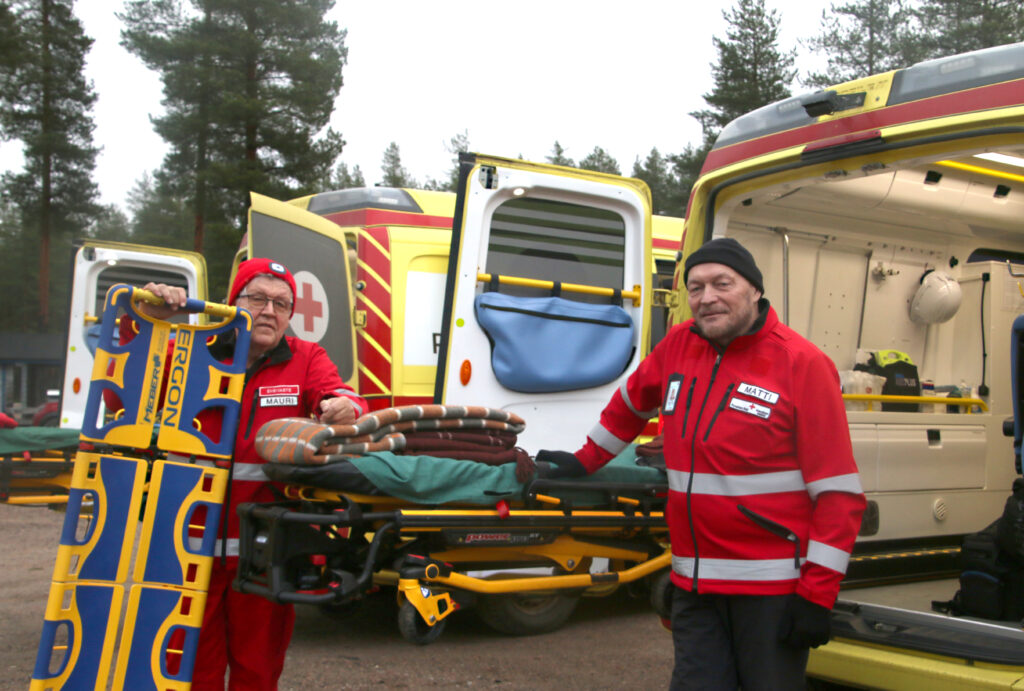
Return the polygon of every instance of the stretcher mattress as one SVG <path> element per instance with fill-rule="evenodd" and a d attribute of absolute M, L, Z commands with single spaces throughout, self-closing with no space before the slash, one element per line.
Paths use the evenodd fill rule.
<path fill-rule="evenodd" d="M 0 429 L 0 456 L 19 454 L 25 451 L 40 451 L 54 449 L 76 448 L 79 442 L 79 430 L 47 427 L 20 426 L 15 428 Z"/>
<path fill-rule="evenodd" d="M 273 480 L 334 490 L 393 497 L 419 504 L 441 504 L 454 503 L 492 506 L 498 499 L 521 499 L 525 486 L 516 480 L 514 463 L 495 466 L 470 461 L 430 456 L 400 455 L 388 452 L 371 452 L 364 455 L 321 465 L 298 465 L 268 462 L 263 471 Z M 638 485 L 664 485 L 667 479 L 661 470 L 638 463 L 635 446 L 631 445 L 594 474 L 566 483 L 578 486 L 568 491 L 557 491 L 558 496 L 582 503 L 601 501 L 605 497 L 601 491 L 582 491 L 581 485 L 608 483 Z"/>

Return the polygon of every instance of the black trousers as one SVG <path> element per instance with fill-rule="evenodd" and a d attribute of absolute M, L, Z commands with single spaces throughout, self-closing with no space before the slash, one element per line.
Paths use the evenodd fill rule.
<path fill-rule="evenodd" d="M 675 663 L 670 687 L 672 691 L 687 689 L 734 691 L 741 689 L 745 691 L 787 691 L 805 688 L 805 673 L 809 650 L 789 647 L 779 641 L 779 629 L 788 599 L 796 595 L 755 596 L 695 594 L 676 587 L 673 591 L 671 624 L 675 654 Z"/>

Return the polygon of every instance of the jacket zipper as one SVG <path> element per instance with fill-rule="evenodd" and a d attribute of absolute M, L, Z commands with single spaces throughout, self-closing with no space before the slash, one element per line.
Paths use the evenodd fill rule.
<path fill-rule="evenodd" d="M 681 434 L 681 438 L 685 438 L 689 413 L 692 401 L 696 381 L 696 377 L 691 380 L 691 385 L 689 388 L 684 409 L 684 414 Z"/>
<path fill-rule="evenodd" d="M 780 537 L 794 544 L 794 565 L 796 569 L 800 569 L 800 552 L 801 550 L 799 537 L 791 530 L 783 525 L 762 516 L 754 512 L 742 505 L 737 504 L 737 509 L 759 526 Z"/>
<path fill-rule="evenodd" d="M 707 441 L 713 426 L 715 423 L 719 415 L 723 410 L 728 399 L 735 385 L 734 383 L 730 383 L 721 400 L 709 424 L 703 437 L 702 441 Z"/>
<path fill-rule="evenodd" d="M 223 505 L 224 511 L 221 522 L 221 547 L 220 562 L 223 567 L 226 563 L 226 549 L 229 517 L 227 514 L 230 509 L 231 491 L 235 461 L 234 452 L 230 460 L 226 491 Z M 246 426 L 245 437 L 250 435 L 254 421 L 258 398 L 259 389 L 257 388 L 253 393 L 250 409 L 250 414 Z M 251 372 L 246 372 L 243 385 L 243 389 L 251 378 L 261 366 Z"/>
<path fill-rule="evenodd" d="M 256 407 L 257 409 L 258 395 L 258 387 L 253 393 L 250 409 L 250 414 L 248 418 L 246 426 L 245 437 L 249 437 L 251 433 L 254 422 Z"/>
<path fill-rule="evenodd" d="M 692 515 L 692 488 L 695 465 L 695 446 L 697 437 L 696 432 L 691 440 L 691 462 L 688 481 L 686 499 L 688 519 L 694 553 L 693 586 L 693 592 L 698 593 L 699 563 L 699 553 L 696 534 Z M 695 430 L 698 428 L 721 362 L 722 354 L 718 353 L 713 366 L 709 383 L 704 396 L 695 424 Z"/>

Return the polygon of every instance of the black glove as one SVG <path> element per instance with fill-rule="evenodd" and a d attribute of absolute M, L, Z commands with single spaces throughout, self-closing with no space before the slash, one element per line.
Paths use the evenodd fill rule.
<path fill-rule="evenodd" d="M 536 461 L 551 464 L 550 468 L 542 470 L 538 466 L 538 477 L 549 479 L 580 477 L 586 475 L 586 470 L 574 454 L 562 451 L 540 450 L 536 456 Z"/>
<path fill-rule="evenodd" d="M 797 595 L 791 595 L 789 599 L 780 626 L 779 637 L 782 642 L 789 646 L 796 648 L 815 648 L 828 642 L 830 635 L 830 609 L 826 608 Z"/>

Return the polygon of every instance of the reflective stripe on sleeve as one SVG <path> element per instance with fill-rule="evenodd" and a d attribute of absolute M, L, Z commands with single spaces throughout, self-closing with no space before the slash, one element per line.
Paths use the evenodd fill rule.
<path fill-rule="evenodd" d="M 769 494 L 805 490 L 805 486 L 801 473 L 797 470 L 743 475 L 725 475 L 705 473 L 695 473 L 690 491 L 693 495 L 738 496 Z M 691 473 L 668 469 L 669 489 L 681 492 L 687 491 Z"/>
<path fill-rule="evenodd" d="M 238 538 L 227 538 L 226 543 L 226 547 L 225 556 L 234 557 L 239 556 L 239 547 L 240 543 Z M 202 547 L 202 537 L 188 537 L 189 549 L 194 553 L 199 553 Z M 215 556 L 221 556 L 222 546 L 225 542 L 224 540 L 218 539 L 215 543 L 213 554 Z"/>
<path fill-rule="evenodd" d="M 639 411 L 633 404 L 628 394 L 627 387 L 628 380 L 622 383 L 619 390 L 622 400 L 632 413 L 642 420 L 649 420 L 658 413 L 658 408 L 647 411 Z"/>
<path fill-rule="evenodd" d="M 845 574 L 850 557 L 849 553 L 821 542 L 811 540 L 808 544 L 807 561 L 824 566 L 841 574 Z"/>
<path fill-rule="evenodd" d="M 607 430 L 599 423 L 588 433 L 588 437 L 603 450 L 615 456 L 622 452 L 630 443 L 623 441 Z"/>
<path fill-rule="evenodd" d="M 264 463 L 243 463 L 235 462 L 232 477 L 232 481 L 247 481 L 266 482 L 268 479 L 263 469 Z"/>
<path fill-rule="evenodd" d="M 700 558 L 700 579 L 751 581 L 773 581 L 794 580 L 799 578 L 800 570 L 794 566 L 794 558 L 751 560 Z M 678 575 L 693 579 L 694 565 L 694 558 L 673 555 L 672 560 L 673 569 Z"/>
<path fill-rule="evenodd" d="M 858 473 L 850 473 L 852 474 L 841 475 L 825 478 L 807 483 L 807 490 L 813 501 L 821 492 L 834 491 L 856 494 L 862 494 L 863 492 Z"/>
<path fill-rule="evenodd" d="M 367 412 L 362 407 L 355 398 L 355 394 L 347 389 L 336 389 L 332 392 L 338 396 L 347 398 L 353 405 L 357 412 L 356 415 L 357 418 L 361 416 Z"/>
<path fill-rule="evenodd" d="M 235 462 L 231 477 L 232 481 L 259 482 L 265 482 L 269 479 L 265 474 L 263 470 L 264 463 L 247 463 Z M 219 467 L 214 461 L 203 459 L 197 459 L 195 464 L 206 467 Z"/>

